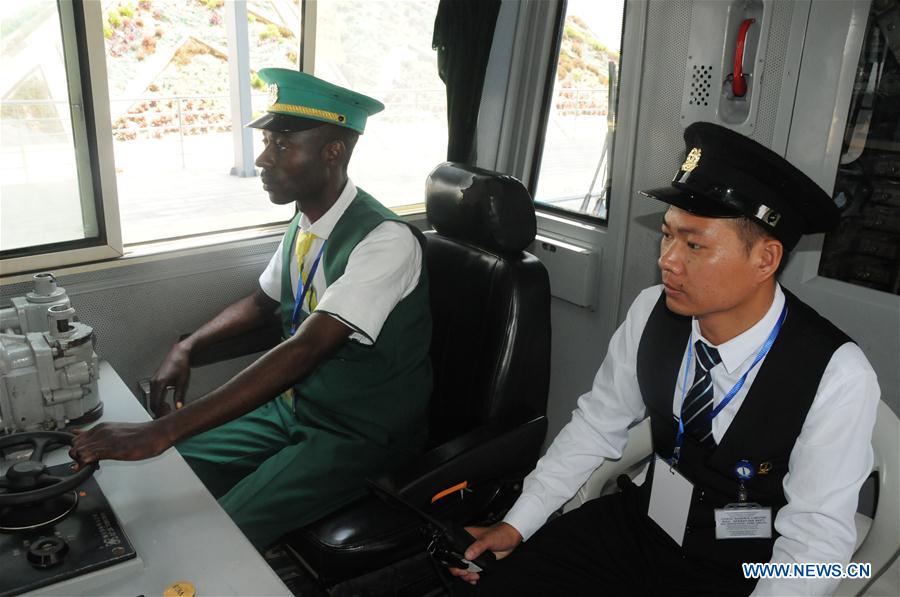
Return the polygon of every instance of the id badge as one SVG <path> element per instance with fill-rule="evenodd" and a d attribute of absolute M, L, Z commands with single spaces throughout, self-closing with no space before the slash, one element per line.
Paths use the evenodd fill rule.
<path fill-rule="evenodd" d="M 758 504 L 750 503 L 734 503 L 722 508 L 718 508 L 714 510 L 715 522 L 715 531 L 716 539 L 745 539 L 756 538 L 769 539 L 772 535 L 772 515 L 770 507 L 763 507 Z"/>
<path fill-rule="evenodd" d="M 680 546 L 683 542 L 693 491 L 693 484 L 684 477 L 678 470 L 673 468 L 663 459 L 657 455 L 653 469 L 653 477 L 648 515 Z"/>

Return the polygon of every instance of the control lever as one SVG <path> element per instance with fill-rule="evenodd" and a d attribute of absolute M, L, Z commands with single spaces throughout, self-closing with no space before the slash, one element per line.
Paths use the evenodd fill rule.
<path fill-rule="evenodd" d="M 433 556 L 436 561 L 447 567 L 455 567 L 475 572 L 489 569 L 496 562 L 496 558 L 492 552 L 486 551 L 478 557 L 471 561 L 465 559 L 464 554 L 466 550 L 476 539 L 460 526 L 447 524 L 431 516 L 390 490 L 372 480 L 368 480 L 369 487 L 380 499 L 392 505 L 396 505 L 413 513 L 424 522 L 430 539 L 427 552 Z"/>
<path fill-rule="evenodd" d="M 746 77 L 743 72 L 743 62 L 746 39 L 750 26 L 755 22 L 755 18 L 750 18 L 743 21 L 741 25 L 738 33 L 735 51 L 734 68 L 732 82 L 732 89 L 734 97 L 745 97 L 747 90 L 747 86 Z"/>

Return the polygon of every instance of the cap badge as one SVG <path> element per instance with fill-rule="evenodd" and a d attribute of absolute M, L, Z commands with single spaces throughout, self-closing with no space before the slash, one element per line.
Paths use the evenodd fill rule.
<path fill-rule="evenodd" d="M 268 87 L 268 96 L 269 104 L 272 105 L 278 103 L 279 89 L 277 84 L 271 83 Z"/>
<path fill-rule="evenodd" d="M 688 172 L 693 171 L 699 164 L 701 156 L 701 149 L 694 147 L 689 153 L 685 161 L 681 166 L 681 170 Z"/>
<path fill-rule="evenodd" d="M 781 218 L 781 214 L 766 205 L 760 205 L 755 213 L 755 217 L 764 223 L 773 227 L 776 227 Z"/>

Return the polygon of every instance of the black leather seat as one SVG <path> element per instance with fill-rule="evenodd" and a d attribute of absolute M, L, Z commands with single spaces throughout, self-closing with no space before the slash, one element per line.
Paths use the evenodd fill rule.
<path fill-rule="evenodd" d="M 550 299 L 548 275 L 541 262 L 524 250 L 534 239 L 537 225 L 530 193 L 516 179 L 485 170 L 449 163 L 438 166 L 428 177 L 426 195 L 427 216 L 435 231 L 426 233 L 425 256 L 428 270 L 433 324 L 431 355 L 434 371 L 434 390 L 430 406 L 429 450 L 411 469 L 380 480 L 407 500 L 441 518 L 469 524 L 501 516 L 519 493 L 522 478 L 534 467 L 546 432 L 546 408 L 550 363 Z M 424 550 L 426 542 L 418 520 L 370 495 L 346 506 L 323 519 L 289 535 L 286 542 L 325 587 L 375 571 Z M 468 487 L 432 504 L 433 496 L 465 481 Z"/>

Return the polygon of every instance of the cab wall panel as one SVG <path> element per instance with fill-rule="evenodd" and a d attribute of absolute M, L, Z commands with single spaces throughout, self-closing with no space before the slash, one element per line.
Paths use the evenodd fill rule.
<path fill-rule="evenodd" d="M 80 320 L 95 329 L 97 355 L 102 359 L 109 361 L 128 387 L 136 394 L 137 380 L 151 376 L 179 336 L 196 329 L 230 303 L 249 294 L 257 287 L 257 279 L 278 244 L 277 239 L 253 246 L 221 249 L 91 272 L 57 276 L 60 284 L 65 288 Z M 192 375 L 189 398 L 198 397 L 215 388 L 253 360 L 252 356 L 195 369 Z M 31 282 L 3 285 L 0 289 L 0 304 L 7 305 L 9 298 L 26 294 L 32 287 Z"/>

